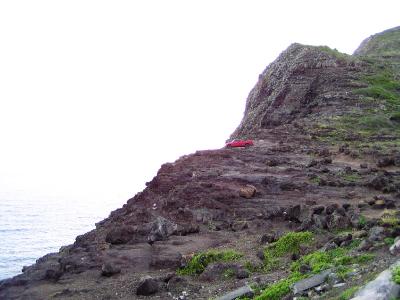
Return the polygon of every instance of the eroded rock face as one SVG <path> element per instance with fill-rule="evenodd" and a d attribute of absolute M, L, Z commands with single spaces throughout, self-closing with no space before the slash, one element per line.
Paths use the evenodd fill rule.
<path fill-rule="evenodd" d="M 259 129 L 270 128 L 289 123 L 296 119 L 307 117 L 311 114 L 323 114 L 327 107 L 332 106 L 339 101 L 343 101 L 348 98 L 352 85 L 351 81 L 356 75 L 357 65 L 353 62 L 335 56 L 318 47 L 306 46 L 299 44 L 293 44 L 282 53 L 259 77 L 258 83 L 249 94 L 243 119 L 236 131 L 232 134 L 231 138 L 238 138 L 246 136 L 254 136 L 258 133 Z"/>

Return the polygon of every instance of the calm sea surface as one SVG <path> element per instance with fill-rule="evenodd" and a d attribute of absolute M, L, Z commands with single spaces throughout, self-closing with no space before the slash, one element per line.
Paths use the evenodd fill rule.
<path fill-rule="evenodd" d="M 63 200 L 43 200 L 39 201 L 25 200 L 0 199 L 0 280 L 9 277 L 19 274 L 24 265 L 31 265 L 38 258 L 48 253 L 58 251 L 61 246 L 73 243 L 76 236 L 84 233 L 94 228 L 94 224 L 108 216 L 111 211 L 123 205 L 115 202 L 105 203 L 100 203 L 93 201 L 74 201 L 73 203 Z"/>

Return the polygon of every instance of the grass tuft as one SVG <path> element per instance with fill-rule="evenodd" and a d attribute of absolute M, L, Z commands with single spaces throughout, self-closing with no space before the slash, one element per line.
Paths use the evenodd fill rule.
<path fill-rule="evenodd" d="M 392 279 L 396 284 L 400 284 L 400 266 L 395 267 L 392 271 Z"/>
<path fill-rule="evenodd" d="M 201 274 L 209 264 L 216 262 L 224 262 L 237 260 L 243 256 L 242 254 L 232 250 L 219 251 L 215 250 L 211 250 L 199 253 L 193 256 L 190 260 L 185 267 L 176 272 L 180 275 L 190 275 Z"/>

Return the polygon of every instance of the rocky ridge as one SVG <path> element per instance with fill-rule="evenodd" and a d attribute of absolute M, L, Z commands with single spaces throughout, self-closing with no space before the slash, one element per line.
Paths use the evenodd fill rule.
<path fill-rule="evenodd" d="M 254 147 L 200 151 L 163 165 L 144 190 L 96 225 L 96 229 L 76 238 L 75 243 L 38 259 L 34 265 L 25 267 L 21 275 L 0 282 L 0 299 L 212 299 L 248 284 L 257 288 L 250 294 L 248 288 L 242 299 L 290 299 L 301 296 L 307 299 L 332 299 L 349 288 L 355 288 L 394 262 L 398 253 L 390 254 L 388 247 L 400 233 L 398 208 L 400 199 L 400 77 L 398 70 L 398 52 L 400 40 L 400 27 L 367 38 L 352 56 L 328 48 L 293 44 L 265 69 L 248 97 L 243 120 L 230 138 L 253 138 L 255 143 Z M 311 281 L 318 270 L 327 273 L 321 282 L 296 294 L 287 287 L 302 280 Z M 311 257 L 327 255 L 322 268 L 315 270 Z M 278 252 L 280 240 L 295 246 Z M 282 292 L 273 294 L 276 283 Z M 280 258 L 276 262 L 269 255 Z"/>

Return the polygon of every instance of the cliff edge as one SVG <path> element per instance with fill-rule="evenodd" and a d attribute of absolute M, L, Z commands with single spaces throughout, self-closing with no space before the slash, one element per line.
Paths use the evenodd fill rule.
<path fill-rule="evenodd" d="M 246 290 L 242 299 L 291 299 L 296 296 L 332 299 L 360 285 L 396 260 L 396 256 L 389 253 L 388 247 L 400 233 L 399 205 L 400 197 L 400 97 L 399 59 L 400 26 L 371 37 L 362 43 L 353 55 L 347 55 L 323 46 L 319 47 L 293 44 L 263 71 L 248 97 L 243 120 L 230 138 L 253 138 L 255 143 L 254 147 L 200 151 L 163 165 L 145 189 L 96 225 L 96 229 L 76 238 L 75 242 L 41 258 L 34 265 L 25 267 L 22 274 L 0 282 L 0 299 L 212 299 L 248 284 L 255 288 Z M 316 285 L 303 289 L 297 285 L 305 279 L 309 281 L 322 272 L 328 274 Z"/>

